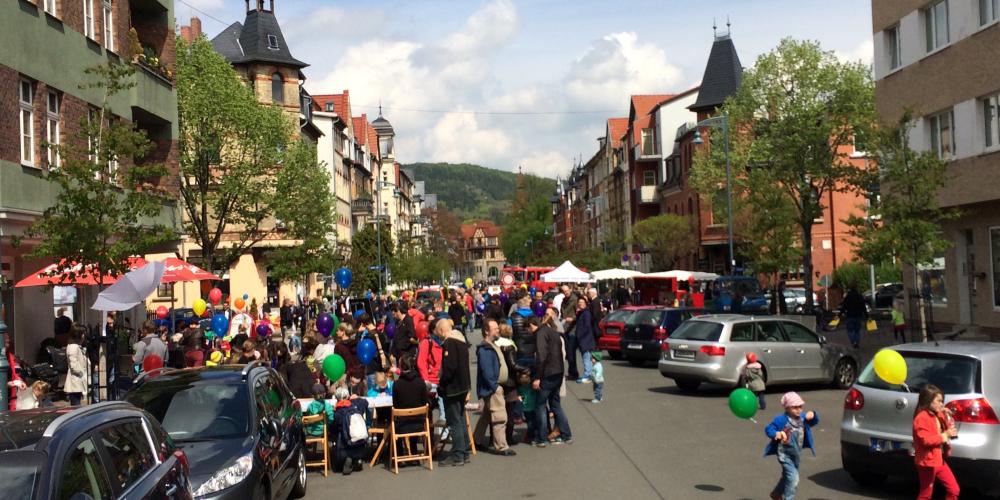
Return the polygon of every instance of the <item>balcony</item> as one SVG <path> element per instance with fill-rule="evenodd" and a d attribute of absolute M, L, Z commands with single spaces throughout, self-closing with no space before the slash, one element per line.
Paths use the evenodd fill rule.
<path fill-rule="evenodd" d="M 659 200 L 657 196 L 657 186 L 652 185 L 636 187 L 635 192 L 635 197 L 638 203 L 643 204 L 658 204 Z"/>
<path fill-rule="evenodd" d="M 359 216 L 362 215 L 373 215 L 373 200 L 370 198 L 357 198 L 351 202 L 351 208 L 353 215 Z"/>

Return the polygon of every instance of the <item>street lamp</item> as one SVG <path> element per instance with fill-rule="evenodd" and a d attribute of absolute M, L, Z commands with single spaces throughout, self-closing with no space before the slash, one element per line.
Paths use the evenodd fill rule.
<path fill-rule="evenodd" d="M 728 250 L 730 265 L 730 272 L 735 273 L 734 241 L 733 232 L 732 188 L 732 178 L 729 154 L 729 127 L 727 114 L 723 113 L 722 115 L 706 119 L 697 123 L 696 127 L 705 127 L 713 126 L 721 128 L 723 132 L 724 150 L 726 171 L 727 210 Z M 704 143 L 699 130 L 696 128 L 693 141 L 693 144 L 700 145 Z"/>

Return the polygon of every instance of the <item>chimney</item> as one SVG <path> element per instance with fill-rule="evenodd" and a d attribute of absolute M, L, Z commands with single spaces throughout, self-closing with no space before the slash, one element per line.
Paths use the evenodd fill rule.
<path fill-rule="evenodd" d="M 265 10 L 264 7 L 264 0 L 256 0 L 257 9 L 255 9 L 259 12 L 261 12 Z"/>
<path fill-rule="evenodd" d="M 185 40 L 189 45 L 191 44 L 202 35 L 201 22 L 198 17 L 192 17 L 188 26 L 181 26 L 181 38 Z"/>

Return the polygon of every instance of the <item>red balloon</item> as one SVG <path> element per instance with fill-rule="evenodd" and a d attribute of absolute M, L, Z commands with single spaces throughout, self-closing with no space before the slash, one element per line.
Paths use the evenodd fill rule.
<path fill-rule="evenodd" d="M 158 319 L 164 319 L 167 317 L 169 310 L 165 306 L 161 305 L 162 306 L 157 307 L 155 311 Z"/>
<path fill-rule="evenodd" d="M 415 332 L 418 340 L 422 340 L 428 337 L 429 333 L 429 323 L 426 321 L 419 321 L 415 323 Z"/>
<path fill-rule="evenodd" d="M 209 299 L 213 304 L 218 305 L 222 298 L 222 291 L 217 288 L 213 288 L 209 293 Z"/>
<path fill-rule="evenodd" d="M 161 357 L 155 354 L 151 354 L 146 356 L 143 360 L 142 367 L 144 372 L 148 372 L 163 367 L 163 361 Z"/>

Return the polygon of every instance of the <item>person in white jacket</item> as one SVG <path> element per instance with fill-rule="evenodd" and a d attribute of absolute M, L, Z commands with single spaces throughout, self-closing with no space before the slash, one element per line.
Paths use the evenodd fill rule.
<path fill-rule="evenodd" d="M 86 402 L 86 395 L 88 391 L 88 383 L 91 371 L 90 362 L 85 350 L 81 344 L 86 330 L 79 326 L 72 332 L 70 342 L 67 346 L 66 353 L 69 367 L 64 384 L 64 390 L 72 406 L 77 406 Z"/>

